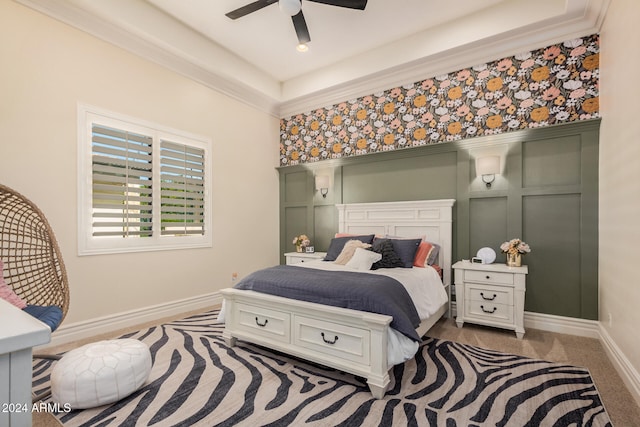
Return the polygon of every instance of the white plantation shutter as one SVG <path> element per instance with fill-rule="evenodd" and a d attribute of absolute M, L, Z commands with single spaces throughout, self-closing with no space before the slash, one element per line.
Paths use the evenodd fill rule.
<path fill-rule="evenodd" d="M 79 105 L 78 160 L 79 187 L 78 196 L 78 254 L 83 255 L 212 247 L 210 194 L 211 174 L 206 168 L 210 165 L 211 139 L 168 128 L 149 122 L 88 106 Z"/>
<path fill-rule="evenodd" d="M 152 236 L 152 205 L 153 201 L 152 168 L 152 137 L 94 124 L 92 128 L 92 152 L 93 236 L 147 237 Z"/>
<path fill-rule="evenodd" d="M 205 161 L 204 150 L 168 141 L 161 140 L 160 149 L 161 214 L 161 235 L 175 235 L 204 234 L 204 212 L 205 194 L 204 187 Z"/>

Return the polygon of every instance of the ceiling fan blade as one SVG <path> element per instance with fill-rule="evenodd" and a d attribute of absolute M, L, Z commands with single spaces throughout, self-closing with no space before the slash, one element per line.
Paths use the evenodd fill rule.
<path fill-rule="evenodd" d="M 292 17 L 293 24 L 300 44 L 305 44 L 311 41 L 309 32 L 302 10 L 296 15 Z"/>
<path fill-rule="evenodd" d="M 353 9 L 364 10 L 367 4 L 367 0 L 307 0 L 309 1 L 340 7 Z"/>
<path fill-rule="evenodd" d="M 260 0 L 250 3 L 244 6 L 234 10 L 224 15 L 234 20 L 247 15 L 263 8 L 277 2 L 279 0 Z"/>

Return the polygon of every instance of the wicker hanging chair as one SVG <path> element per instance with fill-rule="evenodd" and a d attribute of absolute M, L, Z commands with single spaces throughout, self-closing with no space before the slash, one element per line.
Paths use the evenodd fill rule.
<path fill-rule="evenodd" d="M 4 280 L 27 304 L 41 306 L 58 306 L 63 312 L 60 324 L 67 313 L 69 305 L 69 293 L 67 276 L 61 253 L 54 234 L 43 213 L 31 201 L 12 189 L 0 184 L 0 259 L 4 264 Z"/>

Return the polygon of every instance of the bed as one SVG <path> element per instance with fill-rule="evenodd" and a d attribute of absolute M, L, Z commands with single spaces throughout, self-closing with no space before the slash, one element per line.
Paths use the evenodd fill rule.
<path fill-rule="evenodd" d="M 229 346 L 235 346 L 237 339 L 247 341 L 365 378 L 373 396 L 382 399 L 390 382 L 389 368 L 413 356 L 419 345 L 406 335 L 421 337 L 443 316 L 450 312 L 452 225 L 452 211 L 455 200 L 449 199 L 438 200 L 349 204 L 337 205 L 339 233 L 343 235 L 361 235 L 392 236 L 398 239 L 419 237 L 440 247 L 436 263 L 441 269 L 441 275 L 430 268 L 397 268 L 375 270 L 379 275 L 394 277 L 406 287 L 404 280 L 415 272 L 427 277 L 437 274 L 438 292 L 444 291 L 444 298 L 431 308 L 428 315 L 416 304 L 420 313 L 419 325 L 409 335 L 396 330 L 397 319 L 390 315 L 295 299 L 253 290 L 230 288 L 221 290 L 224 301 L 221 320 L 225 322 L 223 337 Z M 321 260 L 294 267 L 277 266 L 268 271 L 280 274 L 279 269 L 294 269 L 300 274 L 314 271 L 318 274 L 334 274 L 334 270 L 344 270 L 344 266 Z M 410 295 L 415 302 L 416 287 Z M 363 272 L 370 276 L 372 272 Z"/>

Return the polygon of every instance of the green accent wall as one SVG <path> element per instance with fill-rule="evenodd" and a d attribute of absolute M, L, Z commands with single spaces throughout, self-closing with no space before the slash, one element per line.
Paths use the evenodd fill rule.
<path fill-rule="evenodd" d="M 337 211 L 334 204 L 452 198 L 457 200 L 454 209 L 453 259 L 469 259 L 480 247 L 489 246 L 497 252 L 497 262 L 506 262 L 499 248 L 501 243 L 512 238 L 520 237 L 531 246 L 532 252 L 523 258 L 523 263 L 529 266 L 525 311 L 594 320 L 598 320 L 598 147 L 599 119 L 581 122 L 527 130 L 460 141 L 279 168 L 280 180 L 280 211 L 281 253 L 293 251 L 292 238 L 298 234 L 307 234 L 318 251 L 326 250 L 337 227 Z M 475 159 L 486 155 L 500 155 L 502 170 L 489 189 L 476 174 Z M 330 175 L 331 185 L 327 197 L 323 198 L 315 189 L 314 175 Z"/>

